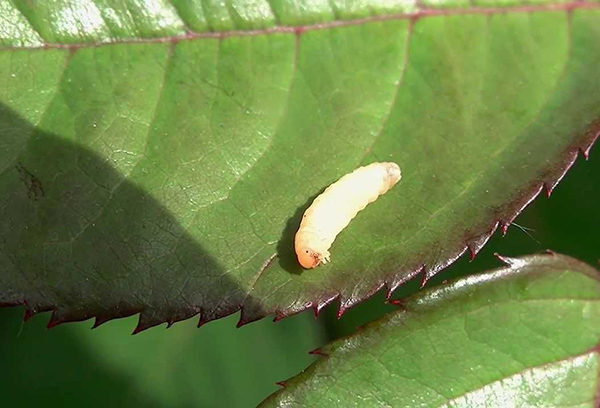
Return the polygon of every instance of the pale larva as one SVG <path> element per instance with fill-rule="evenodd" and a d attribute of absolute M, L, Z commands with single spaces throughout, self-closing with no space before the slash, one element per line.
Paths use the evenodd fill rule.
<path fill-rule="evenodd" d="M 313 202 L 304 214 L 298 231 L 295 236 L 295 250 L 299 263 L 305 268 L 312 268 L 330 261 L 329 249 L 337 236 L 361 210 L 395 185 L 401 179 L 401 172 L 399 166 L 394 163 L 388 162 L 386 163 L 374 163 L 357 169 L 341 178 L 330 186 L 320 195 Z"/>

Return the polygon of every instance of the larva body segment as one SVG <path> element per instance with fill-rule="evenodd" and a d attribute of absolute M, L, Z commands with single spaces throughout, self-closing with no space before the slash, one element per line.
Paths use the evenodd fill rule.
<path fill-rule="evenodd" d="M 320 195 L 313 202 L 304 214 L 298 231 L 295 236 L 295 250 L 299 263 L 305 268 L 313 268 L 322 263 L 326 263 L 330 261 L 329 249 L 337 236 L 361 210 L 395 185 L 401 179 L 401 171 L 397 164 L 390 162 L 382 162 L 363 166 L 344 176 L 330 186 Z"/>

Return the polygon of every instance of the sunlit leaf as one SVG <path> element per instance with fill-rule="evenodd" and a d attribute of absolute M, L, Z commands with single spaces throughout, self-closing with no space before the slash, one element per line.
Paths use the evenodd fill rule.
<path fill-rule="evenodd" d="M 0 1 L 0 304 L 26 304 L 29 314 L 53 309 L 51 324 L 97 316 L 97 322 L 141 312 L 140 329 L 201 314 L 201 323 L 243 309 L 242 323 L 273 313 L 284 316 L 340 298 L 342 311 L 386 285 L 389 291 L 421 272 L 426 280 L 469 248 L 475 254 L 498 226 L 505 226 L 546 186 L 550 191 L 576 158 L 578 149 L 586 151 L 597 135 L 600 121 L 600 3 L 539 2 L 534 5 L 447 1 L 417 5 L 406 2 L 270 1 L 142 1 L 66 0 L 50 2 Z M 301 214 L 313 197 L 342 175 L 365 163 L 390 160 L 400 164 L 404 178 L 394 189 L 359 214 L 333 245 L 331 264 L 309 271 L 300 270 L 293 252 L 293 237 Z"/>

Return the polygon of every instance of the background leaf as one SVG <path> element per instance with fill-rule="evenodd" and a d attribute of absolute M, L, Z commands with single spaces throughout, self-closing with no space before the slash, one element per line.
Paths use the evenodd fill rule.
<path fill-rule="evenodd" d="M 83 400 L 90 407 L 124 406 L 133 407 L 254 407 L 267 396 L 279 388 L 275 383 L 300 371 L 315 360 L 306 352 L 323 344 L 324 338 L 312 315 L 295 316 L 275 325 L 267 320 L 238 329 L 235 326 L 236 315 L 213 323 L 199 331 L 191 320 L 166 330 L 151 330 L 136 336 L 128 335 L 137 323 L 134 317 L 114 321 L 92 331 L 89 322 L 61 326 L 49 331 L 45 327 L 46 316 L 37 316 L 25 325 L 21 319 L 22 311 L 16 308 L 0 309 L 0 360 L 4 369 L 0 372 L 0 389 L 7 404 L 20 403 L 24 406 L 69 407 L 80 407 Z"/>
<path fill-rule="evenodd" d="M 598 350 L 600 337 L 600 273 L 589 266 L 562 255 L 537 255 L 523 258 L 505 258 L 509 265 L 502 269 L 461 279 L 449 284 L 423 292 L 402 302 L 399 310 L 372 324 L 355 334 L 328 345 L 319 351 L 325 356 L 303 373 L 286 382 L 285 388 L 266 400 L 262 406 L 310 407 L 325 406 L 506 406 L 596 406 L 598 397 L 600 358 Z"/>
<path fill-rule="evenodd" d="M 122 8 L 100 1 L 73 2 L 65 1 L 33 7 L 28 1 L 3 2 L 1 75 L 7 85 L 0 90 L 0 173 L 0 269 L 0 303 L 27 305 L 28 315 L 44 310 L 54 310 L 50 325 L 97 316 L 97 322 L 141 312 L 138 330 L 166 321 L 171 323 L 200 313 L 202 322 L 233 313 L 243 305 L 242 323 L 273 313 L 283 317 L 311 306 L 318 310 L 339 295 L 342 311 L 387 284 L 388 292 L 422 271 L 426 280 L 469 248 L 475 254 L 498 225 L 506 226 L 545 184 L 550 191 L 575 159 L 578 149 L 587 150 L 597 134 L 600 111 L 600 82 L 597 77 L 599 27 L 598 3 L 580 4 L 548 3 L 497 10 L 496 3 L 472 7 L 454 1 L 422 6 L 315 2 L 303 10 L 288 1 L 207 3 L 154 1 L 152 7 L 126 2 Z M 332 248 L 333 264 L 303 273 L 294 261 L 292 238 L 303 209 L 320 190 L 356 166 L 375 160 L 394 160 L 403 168 L 403 182 L 357 217 Z"/>

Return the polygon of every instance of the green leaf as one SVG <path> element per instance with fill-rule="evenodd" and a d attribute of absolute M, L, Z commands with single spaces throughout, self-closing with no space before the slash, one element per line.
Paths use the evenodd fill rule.
<path fill-rule="evenodd" d="M 166 330 L 150 330 L 135 336 L 126 335 L 137 325 L 136 317 L 117 320 L 92 331 L 89 322 L 64 325 L 49 331 L 45 328 L 46 316 L 36 316 L 23 326 L 20 308 L 0 309 L 0 358 L 3 368 L 0 372 L 0 391 L 11 400 L 14 395 L 24 407 L 46 406 L 50 407 L 79 408 L 83 400 L 88 408 L 125 407 L 161 408 L 210 407 L 246 408 L 255 406 L 278 389 L 277 380 L 296 374 L 316 359 L 306 352 L 324 343 L 324 339 L 312 315 L 302 314 L 286 319 L 278 324 L 265 320 L 239 329 L 235 327 L 236 315 L 204 326 L 200 334 L 191 319 Z"/>
<path fill-rule="evenodd" d="M 318 352 L 324 356 L 301 374 L 285 383 L 285 387 L 265 401 L 261 406 L 310 407 L 446 406 L 451 407 L 502 406 L 566 406 L 593 407 L 598 402 L 600 385 L 600 273 L 587 265 L 563 255 L 547 254 L 514 259 L 501 257 L 509 266 L 494 271 L 461 279 L 434 289 L 424 291 L 401 302 L 401 308 L 350 336 L 331 343 Z"/>
<path fill-rule="evenodd" d="M 53 309 L 50 325 L 97 316 L 97 322 L 141 312 L 139 329 L 201 314 L 200 323 L 242 310 L 241 324 L 275 312 L 280 317 L 340 299 L 341 312 L 386 285 L 389 292 L 423 270 L 425 281 L 470 248 L 474 255 L 499 225 L 505 227 L 546 186 L 549 192 L 575 160 L 579 149 L 587 152 L 600 127 L 600 47 L 600 3 L 539 2 L 529 6 L 448 0 L 417 5 L 404 2 L 273 1 L 142 1 L 70 0 L 40 2 L 0 0 L 0 281 L 0 304 L 26 304 L 27 315 Z M 293 237 L 303 210 L 327 185 L 363 163 L 392 160 L 402 167 L 403 181 L 360 214 L 332 245 L 332 263 L 307 272 L 300 269 L 293 254 Z"/>

